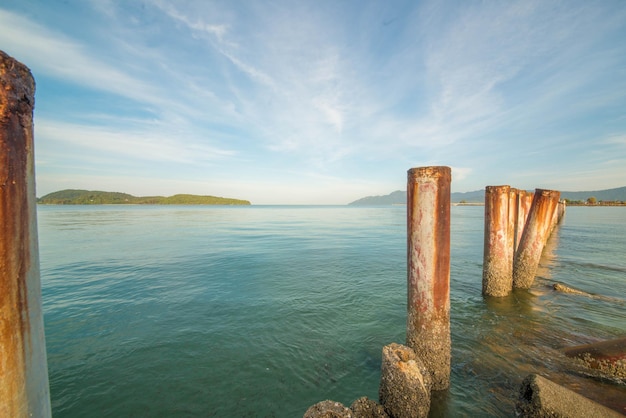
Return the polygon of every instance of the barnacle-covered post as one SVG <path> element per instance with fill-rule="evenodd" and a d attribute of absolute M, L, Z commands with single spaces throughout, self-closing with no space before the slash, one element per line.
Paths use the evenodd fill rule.
<path fill-rule="evenodd" d="M 437 166 L 415 168 L 408 170 L 407 199 L 407 250 L 408 272 L 407 345 L 412 348 L 432 374 L 432 390 L 442 390 L 449 387 L 451 350 L 450 323 L 450 199 L 451 171 L 450 167 Z"/>
<path fill-rule="evenodd" d="M 534 194 L 530 192 L 523 190 L 518 189 L 518 204 L 517 223 L 515 231 L 514 254 L 516 253 L 523 234 L 524 229 L 527 218 L 529 213 L 533 198 Z"/>
<path fill-rule="evenodd" d="M 0 302 L 0 417 L 51 417 L 41 297 L 36 211 L 33 138 L 34 79 L 27 67 L 0 51 Z"/>
<path fill-rule="evenodd" d="M 483 267 L 482 288 L 483 295 L 501 297 L 510 294 L 512 287 L 512 271 L 514 228 L 510 217 L 511 197 L 511 188 L 507 185 L 500 186 L 487 186 L 485 190 Z"/>
<path fill-rule="evenodd" d="M 530 211 L 524 229 L 520 243 L 515 255 L 513 269 L 513 288 L 519 288 L 526 289 L 530 288 L 534 280 L 541 256 L 543 250 L 551 232 L 555 217 L 560 196 L 560 192 L 551 190 L 536 189 L 534 195 Z"/>

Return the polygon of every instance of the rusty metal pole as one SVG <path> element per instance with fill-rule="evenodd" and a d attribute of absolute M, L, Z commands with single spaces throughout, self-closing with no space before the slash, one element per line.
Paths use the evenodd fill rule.
<path fill-rule="evenodd" d="M 448 166 L 412 168 L 408 171 L 407 194 L 407 260 L 408 264 L 407 287 L 407 344 L 427 366 L 431 374 L 433 390 L 442 390 L 449 387 L 451 350 L 450 323 L 450 198 L 451 170 Z"/>
<path fill-rule="evenodd" d="M 482 291 L 483 295 L 500 297 L 508 295 L 512 289 L 512 250 L 513 242 L 509 239 L 510 227 L 509 207 L 511 186 L 503 185 L 501 186 L 487 186 L 485 190 L 484 240 L 483 268 Z"/>
<path fill-rule="evenodd" d="M 558 201 L 552 213 L 552 218 L 550 222 L 550 225 L 546 239 L 546 241 L 547 241 L 556 227 L 559 221 L 559 203 Z"/>
<path fill-rule="evenodd" d="M 0 226 L 2 230 L 0 234 L 0 417 L 51 417 L 41 297 L 38 244 L 36 217 L 36 202 L 34 172 L 33 114 L 35 85 L 33 77 L 27 67 L 0 51 Z"/>
<path fill-rule="evenodd" d="M 519 190 L 511 187 L 509 191 L 508 212 L 509 217 L 508 224 L 508 231 L 507 235 L 509 252 L 509 258 L 511 266 L 511 273 L 512 271 L 512 266 L 516 244 L 516 239 L 517 227 L 519 215 L 519 211 L 520 201 Z"/>
<path fill-rule="evenodd" d="M 532 202 L 534 194 L 524 190 L 517 190 L 518 194 L 518 207 L 517 222 L 515 236 L 514 254 L 516 253 L 523 234 L 524 228 Z"/>
<path fill-rule="evenodd" d="M 553 217 L 554 217 L 553 220 L 550 234 L 562 220 L 563 217 L 565 213 L 565 201 L 560 200 L 557 202 L 557 206 L 555 209 Z"/>
<path fill-rule="evenodd" d="M 565 216 L 566 210 L 566 202 L 565 200 L 561 200 L 559 201 L 558 212 L 558 222 L 561 222 L 563 217 Z"/>
<path fill-rule="evenodd" d="M 529 289 L 534 280 L 541 255 L 550 233 L 553 220 L 560 196 L 560 192 L 551 190 L 536 189 L 533 200 L 518 249 L 515 255 L 513 267 L 513 288 Z"/>

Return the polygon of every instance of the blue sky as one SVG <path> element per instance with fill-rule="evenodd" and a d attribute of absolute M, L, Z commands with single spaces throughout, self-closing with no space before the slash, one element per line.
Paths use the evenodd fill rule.
<path fill-rule="evenodd" d="M 203 194 L 248 199 L 254 204 L 344 204 L 367 195 L 383 195 L 406 187 L 406 170 L 416 166 L 447 165 L 453 169 L 452 191 L 472 191 L 500 183 L 530 190 L 537 187 L 569 191 L 594 190 L 626 186 L 626 4 L 623 0 L 581 1 L 328 1 L 4 0 L 0 1 L 0 49 L 31 67 L 37 84 L 35 117 L 37 196 L 67 188 L 128 192 L 135 195 Z"/>

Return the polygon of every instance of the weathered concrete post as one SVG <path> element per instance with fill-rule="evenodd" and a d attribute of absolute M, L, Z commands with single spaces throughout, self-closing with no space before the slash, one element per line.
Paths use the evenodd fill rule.
<path fill-rule="evenodd" d="M 516 230 L 515 235 L 514 254 L 516 253 L 523 234 L 524 228 L 532 202 L 534 194 L 523 190 L 517 189 L 518 199 L 518 208 Z"/>
<path fill-rule="evenodd" d="M 508 295 L 512 289 L 512 259 L 513 243 L 511 233 L 511 221 L 509 213 L 511 187 L 507 185 L 501 186 L 487 186 L 485 190 L 484 239 L 483 270 L 482 291 L 483 295 L 500 297 Z"/>
<path fill-rule="evenodd" d="M 558 222 L 560 222 L 564 216 L 566 211 L 566 202 L 565 200 L 561 200 L 559 201 L 558 210 Z"/>
<path fill-rule="evenodd" d="M 33 134 L 34 80 L 27 67 L 0 51 L 0 228 L 0 331 L 0 417 L 51 417 L 42 310 L 35 198 Z"/>
<path fill-rule="evenodd" d="M 560 192 L 551 190 L 536 189 L 533 200 L 518 249 L 515 255 L 513 267 L 513 287 L 527 289 L 532 285 L 537 269 L 542 252 L 550 233 L 553 220 L 560 196 Z"/>
<path fill-rule="evenodd" d="M 427 366 L 431 374 L 433 390 L 443 390 L 449 386 L 451 349 L 450 324 L 450 198 L 451 170 L 448 166 L 412 168 L 408 171 L 407 198 L 407 259 L 408 263 L 407 344 Z"/>
<path fill-rule="evenodd" d="M 520 201 L 519 190 L 515 188 L 511 187 L 509 191 L 508 213 L 509 215 L 508 227 L 507 236 L 510 255 L 511 271 L 514 257 L 514 253 L 516 248 L 516 236 L 517 230 L 518 220 L 520 213 Z"/>
<path fill-rule="evenodd" d="M 565 201 L 559 200 L 556 207 L 554 211 L 553 218 L 550 230 L 550 235 L 552 232 L 561 221 L 565 213 Z"/>

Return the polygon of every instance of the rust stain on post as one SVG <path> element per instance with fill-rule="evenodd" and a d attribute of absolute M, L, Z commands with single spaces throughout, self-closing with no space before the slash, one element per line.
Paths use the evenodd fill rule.
<path fill-rule="evenodd" d="M 515 249 L 516 249 L 516 238 L 518 219 L 520 216 L 520 192 L 518 189 L 511 187 L 509 191 L 508 212 L 508 228 L 507 235 L 509 251 L 509 259 L 511 266 L 511 273 Z"/>
<path fill-rule="evenodd" d="M 433 390 L 440 390 L 449 387 L 450 363 L 450 302 L 449 298 L 450 282 L 450 197 L 451 169 L 446 166 L 413 168 L 408 171 L 407 194 L 407 259 L 408 267 L 407 288 L 407 345 L 413 349 L 429 368 L 433 379 Z"/>
<path fill-rule="evenodd" d="M 519 246 L 515 256 L 513 268 L 513 287 L 527 289 L 532 285 L 542 253 L 552 228 L 560 196 L 560 192 L 552 190 L 536 189 L 532 203 Z"/>
<path fill-rule="evenodd" d="M 33 77 L 27 67 L 0 51 L 0 228 L 0 330 L 0 416 L 20 417 L 33 416 L 43 417 L 50 416 L 50 411 L 47 370 L 43 332 L 35 204 L 33 131 L 32 121 L 35 85 Z"/>
<path fill-rule="evenodd" d="M 515 237 L 514 254 L 516 253 L 523 234 L 524 229 L 525 225 L 532 202 L 534 194 L 525 190 L 518 190 L 518 211 L 516 229 Z"/>
<path fill-rule="evenodd" d="M 512 270 L 514 230 L 514 221 L 511 217 L 513 206 L 510 200 L 516 201 L 515 189 L 511 189 L 507 184 L 501 186 L 486 186 L 485 193 L 484 236 L 484 245 L 482 291 L 484 295 L 500 297 L 508 295 L 512 289 Z"/>
<path fill-rule="evenodd" d="M 558 200 L 557 205 L 554 210 L 552 223 L 550 229 L 550 235 L 552 232 L 561 221 L 565 213 L 565 208 L 566 206 L 565 201 Z"/>

